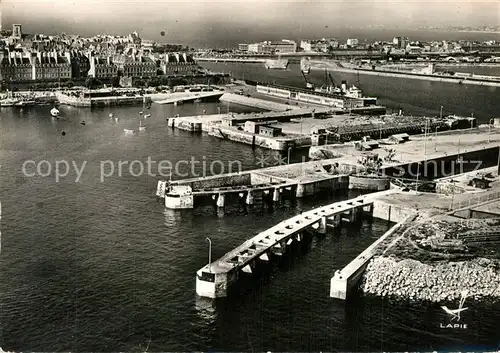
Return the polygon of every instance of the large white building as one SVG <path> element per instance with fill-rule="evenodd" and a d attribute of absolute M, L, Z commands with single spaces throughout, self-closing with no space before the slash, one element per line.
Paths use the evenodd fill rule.
<path fill-rule="evenodd" d="M 286 53 L 294 53 L 297 49 L 297 45 L 295 41 L 284 39 L 280 41 L 264 41 L 264 42 L 248 44 L 248 52 L 259 53 L 263 54 Z"/>
<path fill-rule="evenodd" d="M 304 51 L 309 52 L 328 52 L 328 51 L 330 47 L 334 49 L 339 48 L 339 41 L 333 38 L 329 39 L 321 38 L 323 39 L 311 40 L 301 40 L 300 46 Z"/>
<path fill-rule="evenodd" d="M 351 38 L 346 40 L 348 41 L 346 42 L 347 46 L 354 47 L 358 45 L 359 44 L 359 40 L 357 39 Z"/>
<path fill-rule="evenodd" d="M 12 27 L 12 38 L 21 39 L 22 37 L 22 25 L 20 24 L 13 24 Z"/>

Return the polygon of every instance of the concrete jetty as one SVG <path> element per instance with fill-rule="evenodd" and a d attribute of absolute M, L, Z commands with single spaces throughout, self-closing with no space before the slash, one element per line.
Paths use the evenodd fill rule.
<path fill-rule="evenodd" d="M 319 117 L 330 113 L 332 109 L 326 108 L 321 108 L 315 109 L 299 107 L 300 108 L 290 109 L 286 111 L 268 112 L 244 114 L 230 114 L 223 122 L 222 127 L 233 127 L 239 124 L 243 124 L 247 121 L 253 121 L 266 122 L 270 123 L 291 121 L 293 119 Z"/>
<path fill-rule="evenodd" d="M 196 275 L 196 291 L 199 296 L 211 298 L 227 297 L 229 287 L 236 282 L 242 272 L 251 273 L 258 262 L 268 262 L 272 253 L 280 255 L 294 242 L 299 242 L 303 240 L 303 232 L 311 227 L 320 233 L 325 233 L 328 225 L 339 226 L 342 221 L 356 222 L 363 213 L 371 214 L 373 210 L 373 199 L 364 197 L 335 203 L 330 205 L 306 212 L 289 219 L 257 235 L 215 261 L 201 268 Z"/>
<path fill-rule="evenodd" d="M 221 123 L 223 119 L 227 117 L 227 114 L 217 114 L 207 115 L 203 114 L 201 115 L 193 116 L 177 117 L 173 117 L 167 118 L 167 124 L 169 127 L 192 132 L 210 132 L 212 128 Z"/>
<path fill-rule="evenodd" d="M 286 148 L 312 144 L 310 135 L 294 134 L 290 134 L 286 136 L 279 136 L 256 134 L 244 130 L 241 126 L 249 122 L 258 125 L 265 126 L 277 124 L 281 122 L 290 122 L 296 119 L 303 119 L 330 114 L 330 108 L 318 108 L 316 109 L 300 107 L 286 111 L 275 111 L 259 113 L 245 113 L 237 114 L 233 113 L 210 115 L 202 115 L 183 117 L 175 117 L 167 118 L 168 126 L 194 132 L 206 131 L 210 135 L 215 137 L 262 147 L 274 150 L 286 150 Z"/>
<path fill-rule="evenodd" d="M 310 196 L 325 191 L 347 190 L 349 178 L 345 171 L 355 170 L 355 166 L 345 165 L 337 165 L 338 174 L 333 174 L 328 172 L 330 164 L 328 160 L 318 162 L 309 162 L 257 169 L 244 172 L 230 173 L 218 176 L 210 176 L 170 182 L 159 180 L 157 187 L 157 196 L 165 199 L 165 206 L 173 209 L 175 204 L 169 197 L 177 198 L 181 195 L 173 195 L 169 192 L 168 187 L 175 189 L 177 187 L 188 188 L 189 193 L 181 196 L 188 199 L 185 204 L 192 208 L 196 206 L 200 198 L 212 198 L 217 207 L 222 208 L 231 200 L 226 198 L 232 194 L 245 199 L 245 203 L 249 205 L 253 204 L 254 199 L 267 199 L 273 202 L 279 202 L 283 197 L 294 198 L 300 198 Z"/>
<path fill-rule="evenodd" d="M 309 134 L 283 134 L 282 129 L 274 125 L 279 123 L 288 122 L 298 119 L 304 119 L 325 116 L 331 113 L 331 108 L 297 108 L 282 112 L 273 112 L 231 115 L 223 119 L 220 125 L 213 127 L 209 134 L 216 137 L 229 140 L 278 151 L 285 151 L 290 148 L 295 148 L 303 146 L 309 146 L 311 143 L 311 138 Z"/>
<path fill-rule="evenodd" d="M 381 237 L 373 243 L 341 270 L 337 270 L 331 279 L 330 290 L 330 297 L 345 300 L 348 298 L 349 294 L 356 290 L 365 269 L 368 263 L 373 257 L 376 249 L 379 245 L 397 232 L 401 232 L 403 228 L 417 217 L 417 213 L 410 215 L 394 226 Z"/>
<path fill-rule="evenodd" d="M 159 104 L 175 104 L 194 101 L 199 100 L 218 100 L 225 93 L 218 91 L 213 91 L 189 92 L 185 92 L 163 93 L 153 94 L 148 96 L 154 103 Z"/>
<path fill-rule="evenodd" d="M 303 117 L 310 117 L 315 114 L 319 115 L 328 113 L 328 109 L 322 109 L 313 112 L 313 109 L 303 108 L 299 108 L 294 110 L 273 112 L 253 113 L 242 113 L 238 114 L 232 113 L 221 114 L 188 116 L 167 118 L 168 126 L 171 127 L 189 131 L 202 131 L 209 132 L 211 135 L 223 138 L 230 138 L 232 135 L 230 131 L 226 134 L 222 133 L 224 137 L 220 136 L 221 130 L 233 127 L 237 130 L 237 126 L 249 121 L 265 122 L 269 124 L 276 123 L 280 121 L 289 121 Z"/>
<path fill-rule="evenodd" d="M 257 98 L 253 97 L 249 97 L 232 93 L 224 93 L 220 99 L 220 101 L 246 106 L 253 107 L 265 110 L 274 111 L 286 111 L 292 109 L 302 108 L 297 105 L 286 104 Z"/>

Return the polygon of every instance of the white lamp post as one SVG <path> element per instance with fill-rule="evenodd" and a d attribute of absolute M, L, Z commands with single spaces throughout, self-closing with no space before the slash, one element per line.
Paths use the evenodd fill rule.
<path fill-rule="evenodd" d="M 208 240 L 209 246 L 209 255 L 208 266 L 209 268 L 208 267 L 210 274 L 211 272 L 211 249 L 212 243 L 210 239 L 211 238 L 206 237 L 207 242 Z"/>

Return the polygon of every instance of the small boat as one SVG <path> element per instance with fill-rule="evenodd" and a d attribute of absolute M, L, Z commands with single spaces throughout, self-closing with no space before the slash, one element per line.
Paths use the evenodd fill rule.
<path fill-rule="evenodd" d="M 134 130 L 130 129 L 124 129 L 125 134 L 132 135 L 130 134 L 134 134 Z"/>
<path fill-rule="evenodd" d="M 35 105 L 37 103 L 33 100 L 28 100 L 26 101 L 19 101 L 15 103 L 15 106 L 18 107 L 22 107 Z"/>
<path fill-rule="evenodd" d="M 54 117 L 58 117 L 60 113 L 59 110 L 54 107 L 54 108 L 51 109 L 50 114 Z"/>
<path fill-rule="evenodd" d="M 3 107 L 11 107 L 16 105 L 19 101 L 13 98 L 7 98 L 5 99 L 0 101 L 0 106 Z"/>
<path fill-rule="evenodd" d="M 144 117 L 145 119 L 151 117 L 151 114 L 148 114 L 144 115 Z"/>
<path fill-rule="evenodd" d="M 114 118 L 113 117 L 113 113 L 110 113 L 109 116 L 110 119 Z"/>

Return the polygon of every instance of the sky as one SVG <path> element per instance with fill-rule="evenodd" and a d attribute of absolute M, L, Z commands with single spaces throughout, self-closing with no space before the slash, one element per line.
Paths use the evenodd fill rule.
<path fill-rule="evenodd" d="M 312 0 L 308 1 L 290 0 L 195 0 L 189 1 L 145 0 L 0 0 L 0 6 L 3 28 L 10 28 L 13 23 L 23 23 L 23 32 L 52 34 L 59 33 L 90 35 L 104 33 L 125 35 L 135 30 L 144 38 L 161 41 L 199 46 L 204 43 L 233 44 L 239 42 L 286 38 L 293 39 L 330 36 L 335 37 L 337 32 L 348 36 L 350 31 L 382 25 L 389 28 L 407 29 L 422 26 L 467 26 L 500 25 L 500 0 L 481 1 L 425 0 L 416 1 L 394 0 Z M 167 34 L 163 37 L 159 34 L 163 31 Z"/>

